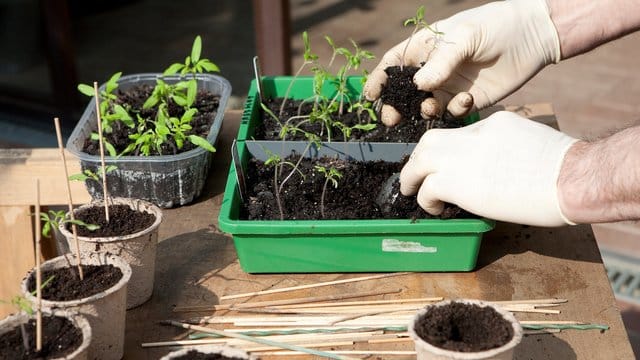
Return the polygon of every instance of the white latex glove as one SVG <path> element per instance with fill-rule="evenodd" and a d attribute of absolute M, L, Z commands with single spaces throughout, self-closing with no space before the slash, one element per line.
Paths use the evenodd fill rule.
<path fill-rule="evenodd" d="M 418 204 L 431 214 L 438 215 L 443 211 L 443 202 L 453 203 L 472 213 L 497 220 L 540 226 L 558 226 L 572 223 L 563 215 L 559 205 L 557 186 L 558 175 L 566 152 L 577 140 L 547 126 L 527 119 L 513 113 L 502 111 L 472 125 L 456 129 L 435 129 L 426 131 L 400 174 L 400 190 L 405 195 L 417 195 Z"/>
<path fill-rule="evenodd" d="M 447 108 L 454 116 L 460 116 L 472 109 L 481 109 L 494 104 L 516 90 L 547 65 L 561 61 L 560 43 L 545 0 L 512 0 L 488 3 L 482 6 L 461 12 L 451 17 L 433 24 L 432 28 L 445 34 L 437 35 L 427 29 L 421 30 L 411 39 L 405 57 L 406 65 L 419 66 L 426 63 L 414 76 L 414 81 L 420 90 L 434 91 L 434 96 L 442 104 L 447 104 Z M 401 65 L 402 52 L 408 39 L 389 50 L 369 76 L 363 90 L 367 99 L 372 101 L 380 97 L 381 88 L 388 78 L 384 70 L 388 66 Z M 395 110 L 387 105 L 381 116 L 383 122 L 389 126 L 397 124 L 401 119 Z M 438 115 L 426 113 L 423 105 L 423 117 Z M 471 102 L 468 93 L 473 97 Z"/>

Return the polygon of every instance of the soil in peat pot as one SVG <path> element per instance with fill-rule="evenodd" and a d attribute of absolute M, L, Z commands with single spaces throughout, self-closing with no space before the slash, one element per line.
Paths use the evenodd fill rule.
<path fill-rule="evenodd" d="M 83 276 L 83 280 L 80 280 L 77 267 L 75 266 L 42 271 L 42 276 L 43 282 L 51 278 L 50 282 L 42 288 L 42 298 L 51 301 L 66 301 L 77 300 L 89 297 L 106 290 L 112 287 L 119 282 L 123 275 L 120 269 L 110 264 L 104 265 L 82 265 Z M 27 287 L 30 292 L 34 292 L 36 287 L 35 272 L 29 277 Z"/>
<path fill-rule="evenodd" d="M 499 347 L 509 342 L 514 335 L 511 324 L 492 308 L 479 306 L 475 304 L 466 304 L 454 302 L 447 305 L 434 307 L 427 312 L 428 316 L 424 316 L 417 320 L 414 326 L 416 334 L 425 341 L 437 347 L 448 350 L 462 352 L 476 352 L 488 350 Z"/>
<path fill-rule="evenodd" d="M 192 130 L 186 131 L 184 135 L 197 135 L 204 138 L 208 136 L 211 125 L 218 110 L 220 96 L 208 91 L 200 90 L 192 107 L 198 109 L 191 121 Z M 122 90 L 117 90 L 115 104 L 119 104 L 130 110 L 130 114 L 138 114 L 143 118 L 156 120 L 157 107 L 144 110 L 142 106 L 152 93 L 154 86 L 148 84 L 135 86 Z M 114 122 L 112 132 L 104 134 L 106 140 L 115 147 L 117 153 L 121 152 L 132 142 L 128 136 L 135 130 L 128 127 L 121 122 Z M 185 152 L 197 147 L 190 142 L 186 141 L 180 150 L 173 139 L 169 138 L 166 143 L 161 146 L 161 154 L 159 154 L 153 150 L 151 155 L 172 155 Z M 88 154 L 100 156 L 99 144 L 97 140 L 86 139 L 82 150 Z M 180 118 L 184 113 L 184 108 L 170 100 L 168 110 L 170 116 Z M 127 155 L 141 155 L 133 153 Z"/>
<path fill-rule="evenodd" d="M 0 336 L 0 359 L 10 359 L 14 360 L 62 358 L 76 350 L 82 343 L 82 334 L 81 330 L 77 328 L 67 319 L 63 317 L 51 316 L 42 316 L 42 349 L 38 352 L 35 351 L 36 338 L 36 320 L 32 319 L 24 325 L 28 339 L 30 350 L 26 351 L 24 347 L 20 326 L 17 326 L 12 330 Z"/>
<path fill-rule="evenodd" d="M 223 355 L 217 354 L 208 354 L 200 352 L 196 350 L 192 350 L 181 356 L 174 358 L 174 360 L 245 360 L 237 357 L 228 357 Z"/>
<path fill-rule="evenodd" d="M 397 109 L 403 119 L 400 123 L 392 127 L 387 127 L 379 123 L 377 127 L 371 131 L 353 130 L 349 141 L 384 142 L 411 143 L 417 143 L 430 124 L 420 116 L 420 105 L 424 99 L 434 96 L 429 92 L 418 90 L 412 79 L 419 68 L 406 66 L 401 71 L 399 65 L 385 69 L 388 75 L 388 82 L 382 87 L 381 98 L 382 103 L 390 105 Z M 269 115 L 261 110 L 261 122 L 256 128 L 254 138 L 258 140 L 280 140 L 280 124 Z M 313 106 L 313 102 L 287 99 L 282 115 L 279 117 L 281 122 L 286 122 L 290 118 L 295 116 L 309 114 Z M 356 112 L 346 112 L 342 115 L 337 117 L 339 121 L 348 126 L 359 124 L 366 124 L 370 122 L 369 116 L 365 111 L 359 118 Z M 450 117 L 444 117 L 433 122 L 431 128 L 456 128 L 464 126 L 464 120 Z M 319 122 L 305 124 L 299 127 L 315 134 L 324 134 L 323 141 L 327 141 L 326 129 L 323 133 L 323 125 Z M 266 99 L 265 104 L 275 115 L 279 115 L 283 97 L 274 99 Z M 334 126 L 332 133 L 332 141 L 345 141 L 339 127 Z M 286 140 L 306 140 L 302 132 L 292 136 L 288 134 Z"/>
<path fill-rule="evenodd" d="M 414 196 L 406 197 L 399 193 L 399 182 L 394 183 L 394 192 L 399 194 L 385 212 L 376 202 L 376 198 L 387 178 L 401 170 L 403 163 L 397 162 L 371 161 L 364 162 L 339 160 L 332 158 L 323 158 L 313 160 L 303 159 L 299 166 L 300 172 L 295 171 L 279 193 L 285 220 L 350 219 L 420 219 L 435 218 L 440 219 L 463 218 L 478 218 L 473 215 L 452 204 L 446 204 L 442 215 L 435 217 L 430 215 L 420 208 Z M 274 167 L 264 165 L 262 161 L 253 159 L 249 163 L 246 176 L 248 199 L 241 208 L 240 218 L 244 220 L 280 220 L 280 212 L 274 190 Z M 325 181 L 324 175 L 315 170 L 315 165 L 321 165 L 328 169 L 333 166 L 343 174 L 336 189 L 330 183 L 326 190 L 324 202 L 325 217 L 322 217 L 322 194 Z M 286 178 L 292 169 L 287 166 L 280 179 Z M 291 156 L 286 160 L 296 164 L 298 156 Z"/>
<path fill-rule="evenodd" d="M 155 221 L 155 215 L 145 212 L 141 212 L 131 209 L 128 205 L 122 204 L 109 205 L 109 221 L 107 223 L 104 206 L 95 206 L 77 210 L 74 214 L 76 219 L 88 224 L 98 225 L 100 228 L 92 231 L 82 226 L 77 226 L 78 236 L 91 237 L 107 237 L 127 235 L 133 234 L 149 228 Z M 67 230 L 71 231 L 71 225 L 67 223 Z"/>

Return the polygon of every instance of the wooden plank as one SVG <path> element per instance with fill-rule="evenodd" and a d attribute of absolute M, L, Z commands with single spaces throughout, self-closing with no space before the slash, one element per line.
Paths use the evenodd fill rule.
<path fill-rule="evenodd" d="M 33 188 L 24 184 L 31 184 L 36 177 L 40 179 L 41 187 L 41 205 L 61 205 L 67 203 L 67 193 L 60 155 L 58 148 L 40 148 L 36 149 L 0 149 L 0 206 L 16 206 L 33 205 L 34 199 Z M 90 201 L 91 199 L 83 183 L 73 181 L 71 185 L 73 200 L 76 204 L 82 204 Z M 67 151 L 66 156 L 69 174 L 75 174 L 80 172 L 80 162 L 76 157 Z"/>
<path fill-rule="evenodd" d="M 34 258 L 33 235 L 31 216 L 31 211 L 29 206 L 0 206 L 0 234 L 3 234 L 0 240 L 0 264 L 2 264 L 2 269 L 0 272 L 0 300 L 9 301 L 14 296 L 20 294 L 20 283 L 26 272 L 34 266 L 35 262 Z M 0 303 L 0 319 L 16 310 L 9 305 Z"/>
<path fill-rule="evenodd" d="M 259 57 L 261 69 L 264 75 L 286 75 L 291 74 L 290 16 L 289 1 L 285 0 L 253 0 L 254 14 L 254 25 L 256 29 L 255 33 L 257 53 Z"/>

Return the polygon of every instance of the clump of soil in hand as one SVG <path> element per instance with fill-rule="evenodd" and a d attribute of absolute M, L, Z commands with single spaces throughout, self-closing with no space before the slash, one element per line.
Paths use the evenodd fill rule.
<path fill-rule="evenodd" d="M 376 202 L 376 198 L 387 178 L 401 170 L 403 162 L 366 161 L 346 161 L 333 158 L 323 158 L 312 161 L 305 159 L 299 164 L 300 173 L 295 171 L 285 185 L 279 195 L 284 214 L 284 219 L 306 220 L 325 219 L 422 219 L 434 218 L 441 219 L 456 217 L 465 218 L 476 217 L 449 203 L 444 214 L 436 217 L 430 215 L 420 208 L 414 196 L 406 197 L 400 194 L 390 207 L 389 211 L 383 211 Z M 240 218 L 251 220 L 280 220 L 280 213 L 274 188 L 274 168 L 266 165 L 261 161 L 253 159 L 249 162 L 246 175 L 248 200 L 241 208 Z M 324 201 L 324 209 L 325 217 L 322 217 L 322 194 L 325 181 L 324 176 L 313 169 L 315 165 L 321 165 L 328 169 L 333 166 L 343 174 L 336 189 L 330 184 L 327 188 Z M 291 170 L 287 166 L 280 179 L 284 179 Z M 295 164 L 299 156 L 291 156 L 287 160 Z"/>
<path fill-rule="evenodd" d="M 414 74 L 421 68 L 410 66 L 392 66 L 386 68 L 385 71 L 388 77 L 387 82 L 382 88 L 381 97 L 381 101 L 385 104 L 390 105 L 397 110 L 405 121 L 409 120 L 422 119 L 421 114 L 421 104 L 424 100 L 434 95 L 430 92 L 419 90 L 413 81 Z"/>
<path fill-rule="evenodd" d="M 76 219 L 88 224 L 98 225 L 100 228 L 92 231 L 82 226 L 76 226 L 79 236 L 92 237 L 106 237 L 126 235 L 137 233 L 150 227 L 154 223 L 156 218 L 154 214 L 145 212 L 141 212 L 131 209 L 128 205 L 120 204 L 109 206 L 109 222 L 106 221 L 106 216 L 104 206 L 94 206 L 79 210 L 74 214 Z M 71 225 L 67 223 L 67 229 L 71 232 Z"/>
<path fill-rule="evenodd" d="M 35 348 L 36 342 L 36 319 L 31 319 L 24 325 L 31 349 L 25 351 L 20 326 L 0 336 L 0 359 L 12 359 L 16 360 L 41 359 L 62 358 L 70 354 L 80 346 L 83 340 L 81 331 L 77 328 L 67 319 L 63 317 L 51 316 L 42 316 L 42 347 L 40 351 L 36 352 Z"/>
<path fill-rule="evenodd" d="M 192 107 L 198 110 L 191 120 L 192 129 L 184 133 L 188 135 L 197 135 L 204 138 L 208 136 L 209 131 L 219 107 L 220 96 L 204 90 L 200 90 Z M 119 104 L 128 109 L 130 114 L 137 114 L 151 121 L 156 121 L 157 107 L 143 110 L 143 105 L 152 93 L 154 86 L 150 85 L 138 85 L 125 89 L 117 89 L 115 104 Z M 128 136 L 136 131 L 119 122 L 115 122 L 112 132 L 103 134 L 106 140 L 114 146 L 117 153 L 122 152 L 132 141 Z M 173 155 L 191 150 L 197 147 L 187 140 L 179 150 L 173 138 L 168 138 L 166 143 L 161 146 L 161 153 L 159 154 L 153 149 L 151 155 Z M 89 154 L 99 156 L 100 152 L 99 144 L 97 140 L 86 139 L 82 150 Z M 168 112 L 171 117 L 182 117 L 185 108 L 176 104 L 173 100 L 169 100 Z M 135 156 L 141 154 L 126 154 Z"/>
<path fill-rule="evenodd" d="M 385 69 L 388 77 L 387 83 L 382 87 L 381 98 L 382 103 L 393 107 L 402 115 L 402 121 L 394 127 L 407 125 L 416 126 L 422 130 L 421 135 L 429 128 L 458 128 L 465 125 L 463 119 L 455 118 L 446 112 L 442 117 L 433 120 L 432 124 L 422 118 L 421 113 L 421 104 L 425 99 L 433 97 L 433 93 L 427 91 L 419 90 L 413 80 L 415 73 L 421 68 L 410 66 L 392 66 Z"/>
<path fill-rule="evenodd" d="M 120 269 L 112 265 L 82 265 L 83 277 L 81 281 L 76 266 L 43 271 L 42 276 L 43 282 L 53 276 L 52 280 L 48 284 L 42 288 L 42 298 L 51 301 L 65 301 L 76 300 L 94 295 L 110 288 L 119 282 L 123 275 Z M 28 280 L 27 287 L 30 292 L 34 292 L 36 288 L 35 273 L 33 273 Z"/>
<path fill-rule="evenodd" d="M 488 350 L 499 347 L 509 342 L 514 335 L 512 325 L 491 307 L 482 307 L 475 304 L 466 304 L 458 302 L 453 302 L 447 305 L 434 307 L 429 310 L 426 316 L 420 317 L 414 326 L 417 335 L 427 342 L 439 348 L 461 352 L 476 352 Z"/>
<path fill-rule="evenodd" d="M 223 355 L 217 354 L 207 354 L 200 352 L 196 350 L 192 350 L 181 356 L 175 358 L 176 360 L 180 359 L 189 360 L 243 360 L 242 358 L 234 357 L 228 357 Z"/>

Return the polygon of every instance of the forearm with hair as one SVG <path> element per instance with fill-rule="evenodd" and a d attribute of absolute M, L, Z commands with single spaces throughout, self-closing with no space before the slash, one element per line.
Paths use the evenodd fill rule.
<path fill-rule="evenodd" d="M 580 141 L 574 144 L 567 153 L 561 168 L 558 181 L 558 196 L 561 210 L 568 219 L 576 223 L 591 223 L 608 222 L 640 219 L 640 125 L 619 132 L 607 138 L 591 142 Z"/>
<path fill-rule="evenodd" d="M 609 41 L 613 40 L 640 29 L 640 1 L 636 0 L 547 0 L 551 17 L 559 36 L 562 60 L 581 54 Z"/>

